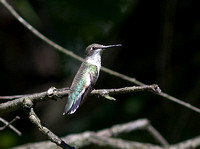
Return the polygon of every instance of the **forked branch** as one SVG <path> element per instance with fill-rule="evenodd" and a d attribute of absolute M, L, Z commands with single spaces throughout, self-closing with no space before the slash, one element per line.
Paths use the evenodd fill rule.
<path fill-rule="evenodd" d="M 167 141 L 165 139 L 166 144 L 165 145 L 159 141 L 163 139 L 164 138 L 160 139 L 157 135 L 153 137 L 161 144 L 159 147 L 159 145 L 135 142 L 136 141 L 127 140 L 116 138 L 118 135 L 130 133 L 130 132 L 138 130 L 145 130 L 151 133 L 148 128 L 149 128 L 149 126 L 153 128 L 153 127 L 147 119 L 140 119 L 135 121 L 134 121 L 123 124 L 114 125 L 114 126 L 95 132 L 91 131 L 87 131 L 82 133 L 76 134 L 72 134 L 62 138 L 65 142 L 77 148 L 86 148 L 91 145 L 98 147 L 123 149 L 125 148 L 128 149 L 159 149 L 175 149 L 198 148 L 200 145 L 200 136 L 181 142 L 177 144 L 172 145 L 168 145 Z M 50 141 L 42 141 L 44 142 L 26 144 L 15 148 L 13 149 L 25 149 L 30 148 L 28 149 L 41 148 L 56 148 L 56 145 L 51 143 Z M 160 133 L 159 135 L 162 137 Z"/>
<path fill-rule="evenodd" d="M 26 95 L 22 95 L 22 97 L 18 99 L 13 100 L 0 104 L 0 116 L 6 114 L 6 113 L 10 113 L 16 110 L 23 109 L 25 110 L 27 114 L 29 119 L 33 124 L 37 126 L 39 130 L 47 136 L 49 140 L 64 149 L 70 149 L 74 148 L 72 147 L 67 144 L 66 143 L 47 128 L 42 125 L 40 120 L 34 111 L 33 106 L 35 104 L 38 102 L 51 99 L 59 99 L 64 97 L 68 95 L 69 91 L 69 88 L 59 89 L 54 88 L 56 87 L 52 87 L 45 92 L 32 94 Z M 148 91 L 153 92 L 160 93 L 161 91 L 158 86 L 159 85 L 153 85 L 139 86 L 127 87 L 116 89 L 106 89 L 94 90 L 90 93 L 96 95 L 100 95 L 109 99 L 110 95 L 114 94 L 131 93 L 141 91 Z M 150 133 L 163 145 L 166 147 L 167 143 L 157 131 L 157 135 L 154 135 L 154 133 Z M 93 139 L 99 139 L 98 136 L 94 136 Z M 14 97 L 10 96 L 11 100 Z M 103 132 L 98 132 L 102 135 Z M 121 132 L 119 130 L 116 134 Z M 115 129 L 116 128 L 112 129 L 115 130 Z M 7 97 L 9 100 L 8 96 Z M 147 130 L 150 132 L 148 129 Z M 103 131 L 105 132 L 106 130 Z"/>
<path fill-rule="evenodd" d="M 42 34 L 36 29 L 21 17 L 6 0 L 0 0 L 0 1 L 7 10 L 23 25 L 37 37 L 44 41 L 46 43 L 53 47 L 57 50 L 79 61 L 84 61 L 82 60 L 84 59 L 63 47 L 57 44 Z M 101 70 L 109 74 L 119 78 L 133 83 L 137 85 L 144 85 L 146 84 L 139 81 L 134 78 L 130 77 L 120 73 L 104 67 L 101 67 Z M 163 92 L 159 94 L 160 96 L 172 101 L 181 105 L 188 108 L 189 109 L 194 111 L 200 113 L 200 109 L 186 102 L 182 101 L 181 100 L 170 95 L 166 93 Z"/>
<path fill-rule="evenodd" d="M 74 147 L 72 147 L 67 144 L 61 139 L 55 135 L 52 131 L 50 131 L 47 127 L 43 126 L 39 118 L 34 111 L 33 107 L 33 103 L 29 98 L 25 98 L 23 101 L 23 107 L 27 114 L 30 121 L 35 125 L 36 125 L 41 132 L 46 135 L 49 140 L 54 143 L 58 146 L 59 146 L 64 149 L 74 149 Z"/>

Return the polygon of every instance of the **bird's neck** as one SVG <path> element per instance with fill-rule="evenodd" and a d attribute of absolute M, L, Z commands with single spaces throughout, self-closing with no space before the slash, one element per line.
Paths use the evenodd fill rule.
<path fill-rule="evenodd" d="M 100 70 L 101 64 L 101 55 L 100 54 L 96 54 L 88 57 L 86 57 L 86 62 L 92 64 L 92 65 L 96 65 L 98 68 L 98 70 Z"/>
<path fill-rule="evenodd" d="M 101 65 L 101 58 L 100 54 L 96 54 L 88 57 L 86 57 L 86 62 L 96 65 L 98 64 L 96 63 L 100 63 Z"/>

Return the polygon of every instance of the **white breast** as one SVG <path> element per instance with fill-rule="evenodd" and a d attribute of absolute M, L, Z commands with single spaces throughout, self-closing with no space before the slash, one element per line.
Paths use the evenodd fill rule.
<path fill-rule="evenodd" d="M 98 72 L 100 71 L 101 63 L 101 56 L 99 54 L 95 54 L 95 55 L 88 57 L 86 61 L 87 62 L 89 63 L 97 66 Z"/>

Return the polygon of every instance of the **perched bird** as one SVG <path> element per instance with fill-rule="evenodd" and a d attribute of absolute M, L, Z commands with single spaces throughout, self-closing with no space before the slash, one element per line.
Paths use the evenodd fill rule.
<path fill-rule="evenodd" d="M 70 88 L 70 92 L 68 96 L 68 100 L 66 105 L 64 111 L 63 115 L 67 113 L 69 114 L 73 114 L 83 102 L 91 91 L 97 80 L 98 79 L 101 66 L 101 55 L 104 50 L 108 48 L 121 46 L 121 44 L 104 46 L 105 45 L 96 44 L 92 44 L 88 46 L 85 51 L 86 58 L 85 59 L 81 65 L 74 79 Z"/>

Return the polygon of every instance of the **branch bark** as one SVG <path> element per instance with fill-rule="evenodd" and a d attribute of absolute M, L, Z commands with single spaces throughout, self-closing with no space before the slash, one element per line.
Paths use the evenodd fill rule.
<path fill-rule="evenodd" d="M 64 149 L 74 149 L 74 147 L 72 147 L 67 144 L 61 139 L 58 137 L 46 127 L 42 125 L 42 124 L 39 118 L 34 111 L 33 106 L 33 102 L 28 98 L 26 98 L 23 103 L 23 107 L 27 114 L 30 121 L 35 125 L 36 125 L 41 132 L 46 135 L 49 140 L 54 143 L 58 146 Z"/>
<path fill-rule="evenodd" d="M 0 1 L 5 8 L 24 26 L 37 37 L 44 41 L 46 43 L 53 47 L 57 50 L 79 61 L 84 61 L 82 60 L 84 59 L 63 47 L 57 44 L 42 34 L 26 21 L 21 17 L 9 3 L 8 4 L 6 0 L 0 0 Z M 135 84 L 141 86 L 146 84 L 139 81 L 134 78 L 127 76 L 118 72 L 112 70 L 105 67 L 101 67 L 101 70 L 109 74 L 119 78 Z M 200 109 L 192 105 L 180 100 L 180 99 L 174 97 L 166 93 L 162 92 L 163 93 L 159 94 L 160 96 L 172 101 L 181 105 L 188 108 L 189 109 L 194 111 L 198 113 L 200 113 Z"/>
<path fill-rule="evenodd" d="M 69 91 L 69 88 L 57 89 L 55 87 L 51 87 L 45 92 L 38 93 L 26 95 L 22 95 L 22 97 L 21 98 L 10 101 L 0 104 L 0 116 L 1 116 L 19 109 L 24 109 L 27 113 L 30 121 L 38 127 L 40 131 L 46 135 L 50 141 L 56 144 L 64 149 L 71 149 L 74 147 L 72 147 L 67 144 L 61 139 L 58 137 L 47 128 L 43 126 L 42 125 L 40 119 L 39 119 L 34 111 L 33 106 L 35 104 L 38 102 L 51 99 L 59 99 L 64 97 L 68 95 Z M 148 91 L 160 93 L 161 91 L 158 86 L 159 85 L 147 85 L 145 86 L 139 86 L 127 87 L 116 89 L 106 89 L 94 90 L 90 93 L 93 94 L 100 95 L 106 98 L 111 99 L 110 95 L 115 94 L 128 93 L 133 92 L 144 91 Z M 11 100 L 12 99 L 14 97 L 10 96 Z M 5 98 L 9 99 L 8 96 Z M 95 138 L 94 136 L 93 139 Z"/>
<path fill-rule="evenodd" d="M 87 131 L 82 133 L 70 135 L 67 136 L 62 138 L 65 142 L 69 144 L 78 148 L 88 147 L 92 145 L 98 147 L 104 147 L 118 149 L 122 149 L 126 148 L 127 149 L 142 149 L 140 148 L 147 149 L 166 149 L 164 148 L 171 149 L 177 149 L 177 148 L 181 149 L 192 148 L 196 148 L 200 146 L 200 135 L 195 138 L 190 139 L 186 141 L 181 142 L 177 144 L 167 146 L 161 146 L 153 144 L 135 142 L 133 141 L 120 139 L 118 138 L 114 138 L 121 134 L 126 133 L 137 130 L 147 130 L 148 132 L 148 127 L 150 126 L 152 127 L 147 119 L 141 119 L 139 120 L 122 124 L 115 125 L 109 128 L 104 129 L 96 132 Z M 44 142 L 35 143 L 31 143 L 12 148 L 15 149 L 25 149 L 29 148 L 30 149 L 39 148 L 43 148 L 47 149 L 52 148 L 58 148 L 57 146 L 49 141 L 42 141 Z"/>
<path fill-rule="evenodd" d="M 47 91 L 39 93 L 30 94 L 26 96 L 24 95 L 21 96 L 23 97 L 14 100 L 5 102 L 0 104 L 0 116 L 2 116 L 6 114 L 23 108 L 23 104 L 25 99 L 27 98 L 33 102 L 33 104 L 46 100 L 53 99 L 59 99 L 67 96 L 69 92 L 69 88 L 57 89 L 54 87 L 52 87 Z M 148 85 L 144 86 L 139 86 L 127 87 L 116 89 L 107 89 L 93 90 L 91 93 L 91 95 L 100 95 L 104 97 L 106 96 L 104 95 L 110 95 L 117 94 L 134 92 L 143 91 L 149 91 L 159 93 L 160 91 L 158 85 Z M 12 98 L 12 96 L 9 97 Z"/>

